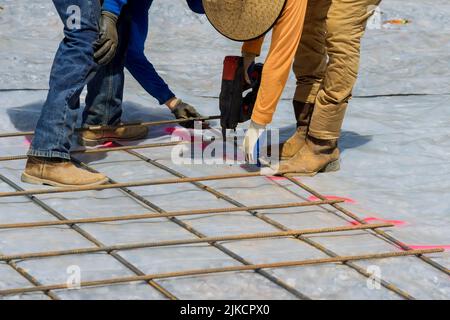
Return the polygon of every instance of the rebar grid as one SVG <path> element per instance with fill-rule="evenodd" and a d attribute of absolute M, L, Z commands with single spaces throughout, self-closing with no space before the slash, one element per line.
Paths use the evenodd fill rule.
<path fill-rule="evenodd" d="M 289 286 L 280 281 L 269 274 L 266 273 L 260 270 L 256 272 L 258 272 L 264 275 L 270 280 L 281 286 L 290 292 L 296 293 L 296 296 L 303 298 L 308 298 L 302 294 Z M 397 293 L 403 297 L 407 299 L 412 299 L 412 296 L 404 292 L 392 285 L 387 283 L 382 284 L 387 288 Z M 221 247 L 222 250 L 231 256 L 239 260 L 242 257 L 237 256 L 224 247 Z M 314 245 L 318 248 L 325 252 L 325 253 L 334 255 L 335 258 L 337 255 L 328 251 L 324 247 L 323 249 L 318 245 Z M 138 196 L 137 199 L 139 201 L 148 204 L 146 199 Z M 193 231 L 191 227 L 183 223 L 182 222 L 182 226 L 186 228 L 189 231 Z M 198 186 L 212 193 L 213 189 L 210 190 L 209 187 L 203 186 Z M 126 193 L 136 197 L 136 196 L 132 191 L 126 190 Z M 360 270 L 367 278 L 371 276 L 364 271 Z M 82 163 L 79 163 L 92 171 L 94 171 L 90 167 Z M 221 197 L 227 199 L 225 195 L 217 194 Z M 151 203 L 151 208 L 155 209 L 155 206 Z M 244 264 L 252 264 L 248 262 Z M 112 184 L 115 182 L 111 180 Z M 156 209 L 162 210 L 163 209 L 157 208 Z M 199 234 L 199 236 L 205 236 L 200 234 Z M 219 192 L 213 190 L 217 193 Z M 245 260 L 242 262 L 246 262 Z M 195 235 L 195 229 L 194 232 Z"/>
<path fill-rule="evenodd" d="M 410 250 L 412 249 L 394 237 L 381 230 L 371 230 L 378 235 L 384 238 L 390 242 L 404 250 Z M 286 177 L 290 181 L 316 197 L 323 200 L 327 198 L 316 191 L 297 180 L 290 177 Z M 350 218 L 356 221 L 361 224 L 367 224 L 367 222 L 360 218 L 356 215 L 348 210 L 337 204 L 330 204 L 330 205 Z M 432 266 L 438 270 L 450 276 L 450 270 L 447 268 L 427 257 L 423 256 L 419 256 L 419 258 L 428 264 Z"/>
<path fill-rule="evenodd" d="M 276 285 L 287 291 L 299 299 L 310 300 L 308 296 L 302 293 L 290 285 L 267 272 L 263 270 L 255 270 L 255 272 L 259 274 Z M 123 187 L 121 190 L 130 197 L 137 201 L 142 206 L 160 213 L 163 214 L 167 214 L 167 211 L 127 188 Z M 235 260 L 245 265 L 251 265 L 252 263 L 220 244 L 214 242 L 209 244 Z M 207 238 L 207 236 L 194 228 L 187 223 L 175 217 L 169 217 L 167 219 L 199 238 Z M 95 169 L 80 161 L 75 158 L 73 160 L 81 166 L 92 172 L 99 173 Z M 118 183 L 109 177 L 109 183 L 116 184 Z"/>
<path fill-rule="evenodd" d="M 369 259 L 369 256 L 375 259 L 390 256 L 406 256 L 415 255 L 439 269 L 447 274 L 449 270 L 421 254 L 440 252 L 444 250 L 433 250 L 423 251 L 411 250 L 402 244 L 397 246 L 408 251 L 370 255 L 342 257 L 310 239 L 302 236 L 312 230 L 291 230 L 279 223 L 256 211 L 258 210 L 281 208 L 300 206 L 319 206 L 330 205 L 362 225 L 350 227 L 336 227 L 332 232 L 352 230 L 370 230 L 386 239 L 391 243 L 400 242 L 377 228 L 392 226 L 384 224 L 370 225 L 357 216 L 338 205 L 343 201 L 330 201 L 318 193 L 290 177 L 286 177 L 292 182 L 306 191 L 318 197 L 320 201 L 286 204 L 247 207 L 226 195 L 199 182 L 206 181 L 243 178 L 260 176 L 260 173 L 252 173 L 191 178 L 187 177 L 176 171 L 132 150 L 147 148 L 136 146 L 124 146 L 120 145 L 116 148 L 105 148 L 106 150 L 97 152 L 125 151 L 179 178 L 123 184 L 117 183 L 110 179 L 111 184 L 92 189 L 71 188 L 42 189 L 25 191 L 19 188 L 15 193 L 0 193 L 0 197 L 19 196 L 28 196 L 33 202 L 37 201 L 46 206 L 43 202 L 32 196 L 39 194 L 86 191 L 91 190 L 119 189 L 145 207 L 160 213 L 124 216 L 122 220 L 132 220 L 147 219 L 153 217 L 164 217 L 184 228 L 199 238 L 182 240 L 135 244 L 129 245 L 105 246 L 100 243 L 96 244 L 98 248 L 88 248 L 80 249 L 95 252 L 103 251 L 116 254 L 114 251 L 132 249 L 140 246 L 148 247 L 195 243 L 208 243 L 218 246 L 219 249 L 244 264 L 235 268 L 239 269 L 222 268 L 195 270 L 184 272 L 175 272 L 163 274 L 150 275 L 138 274 L 134 277 L 127 277 L 100 281 L 86 282 L 81 286 L 92 286 L 106 284 L 110 281 L 126 282 L 147 280 L 151 283 L 155 279 L 191 275 L 238 271 L 253 270 L 261 274 L 273 282 L 300 298 L 309 298 L 302 293 L 269 274 L 262 269 L 296 265 L 316 264 L 313 260 L 286 262 L 275 264 L 255 265 L 216 243 L 220 241 L 249 239 L 270 238 L 269 234 L 248 234 L 236 236 L 207 237 L 184 222 L 174 217 L 178 216 L 227 212 L 247 212 L 280 230 L 280 233 L 271 233 L 272 237 L 292 236 L 327 254 L 331 258 L 317 259 L 323 263 L 340 262 L 350 267 L 366 277 L 372 277 L 363 269 L 350 261 Z M 166 184 L 190 183 L 236 206 L 236 208 L 227 208 L 200 210 L 172 212 L 167 212 L 153 204 L 141 196 L 128 189 L 129 187 Z M 47 225 L 68 225 L 72 228 L 79 228 L 77 224 L 96 222 L 107 222 L 120 217 L 115 216 L 102 218 L 68 220 L 63 217 L 60 221 L 30 223 L 18 224 L 0 225 L 0 229 L 5 228 L 17 228 L 36 227 L 40 223 L 47 223 Z M 36 287 L 0 291 L 0 295 L 7 294 L 42 291 L 47 294 L 53 294 L 54 286 L 41 286 L 36 282 L 31 281 Z M 406 299 L 414 299 L 411 295 L 382 279 L 382 285 Z M 1 256 L 0 261 L 9 261 L 20 259 L 19 255 Z M 78 254 L 73 250 L 46 253 L 55 255 L 70 254 Z M 24 258 L 31 258 L 44 253 L 25 254 Z M 178 123 L 175 121 L 152 122 L 152 124 Z M 79 161 L 77 162 L 91 171 L 96 171 Z M 65 289 L 68 285 L 64 286 L 56 289 Z M 325 228 L 319 233 L 326 232 Z M 19 136 L 7 134 L 5 136 Z M 124 279 L 137 279 L 128 281 Z"/>
<path fill-rule="evenodd" d="M 221 192 L 197 181 L 191 181 L 190 183 L 200 189 L 208 192 L 220 199 L 222 199 L 238 207 L 244 208 L 246 206 Z M 136 152 L 128 149 L 126 152 L 147 162 L 154 166 L 163 170 L 181 179 L 186 179 L 187 177 L 181 173 L 158 162 Z M 293 237 L 317 249 L 331 257 L 338 257 L 339 255 L 319 243 L 301 235 Z M 288 227 L 268 217 L 253 210 L 248 210 L 247 212 L 274 227 L 282 231 L 292 231 Z M 392 284 L 382 279 L 380 280 L 381 285 L 405 299 L 415 299 L 412 295 Z M 356 271 L 363 276 L 370 279 L 373 276 L 361 267 L 350 262 L 344 262 L 344 264 Z M 80 161 L 79 164 L 88 168 L 90 168 Z M 146 201 L 141 196 L 140 199 Z M 210 181 L 208 180 L 200 180 L 203 181 Z"/>
<path fill-rule="evenodd" d="M 25 270 L 21 268 L 13 261 L 7 261 L 7 265 L 8 265 L 14 270 L 19 273 L 22 277 L 29 281 L 30 283 L 36 287 L 42 285 L 38 280 Z M 60 300 L 58 296 L 57 296 L 53 293 L 49 291 L 43 291 L 43 294 L 53 300 Z"/>
<path fill-rule="evenodd" d="M 33 196 L 27 196 L 31 201 L 59 220 L 67 220 L 63 215 L 52 208 L 46 204 L 42 201 Z M 144 273 L 124 258 L 114 251 L 106 252 L 127 268 L 138 276 L 144 275 Z M 86 231 L 76 225 L 70 225 L 70 228 L 75 231 L 83 237 L 98 247 L 104 247 L 104 244 L 91 235 Z M 158 291 L 167 298 L 174 300 L 178 298 L 154 281 L 150 279 L 147 283 L 152 287 Z M 1 180 L 14 189 L 18 191 L 23 190 L 22 188 L 4 176 L 0 174 L 0 180 Z M 49 291 L 43 289 L 43 292 L 51 298 L 56 300 L 57 296 Z M 19 273 L 23 276 L 28 279 L 31 277 L 22 269 Z M 31 282 L 36 286 L 41 284 L 35 280 Z M 13 261 L 8 261 L 7 260 L 8 264 Z"/>
<path fill-rule="evenodd" d="M 412 249 L 394 237 L 381 230 L 365 230 L 368 232 L 374 231 L 371 233 L 390 243 L 404 250 L 410 250 Z M 322 200 L 326 200 L 326 197 L 318 192 L 297 180 L 294 179 L 295 175 L 289 173 L 281 175 L 292 183 L 319 199 Z M 355 214 L 339 205 L 340 204 L 331 204 L 331 206 L 348 217 L 361 224 L 367 224 L 367 222 L 360 218 Z M 421 260 L 447 275 L 450 275 L 450 270 L 447 268 L 427 257 L 423 256 L 418 256 Z M 133 154 L 138 157 L 141 157 L 139 153 L 134 152 L 131 150 L 126 151 Z M 236 139 L 233 143 L 236 148 L 238 147 Z M 281 185 L 277 183 L 272 181 L 275 184 L 281 187 Z M 211 128 L 213 131 L 218 129 Z M 342 216 L 338 215 L 338 217 L 343 218 Z M 325 251 L 329 251 L 323 247 Z M 357 267 L 356 265 L 353 266 Z"/>

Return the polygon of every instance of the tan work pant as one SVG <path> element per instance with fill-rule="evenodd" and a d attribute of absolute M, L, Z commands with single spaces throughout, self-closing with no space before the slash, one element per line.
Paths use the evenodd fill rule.
<path fill-rule="evenodd" d="M 341 129 L 348 103 L 352 95 L 352 91 L 357 78 L 360 59 L 360 43 L 365 30 L 367 21 L 381 0 L 309 0 L 307 10 L 303 33 L 296 55 L 293 68 L 297 79 L 297 87 L 294 100 L 309 103 L 315 103 L 314 109 L 309 129 L 309 135 L 316 138 L 330 140 L 339 138 Z"/>

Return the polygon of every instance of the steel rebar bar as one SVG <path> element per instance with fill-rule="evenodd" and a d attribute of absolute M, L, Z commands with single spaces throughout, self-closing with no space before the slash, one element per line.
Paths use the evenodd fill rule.
<path fill-rule="evenodd" d="M 293 203 L 267 205 L 244 207 L 215 208 L 211 209 L 178 211 L 163 213 L 154 213 L 103 217 L 74 219 L 70 220 L 48 221 L 29 222 L 8 224 L 0 224 L 0 229 L 7 229 L 28 228 L 54 226 L 92 223 L 111 222 L 148 219 L 174 217 L 182 216 L 201 215 L 219 213 L 236 213 L 251 210 L 259 210 L 280 209 L 300 207 L 314 206 L 331 204 L 344 202 L 341 200 L 325 200 L 323 201 L 312 201 Z"/>
<path fill-rule="evenodd" d="M 238 207 L 244 207 L 246 206 L 221 192 L 200 182 L 190 182 L 195 186 L 200 189 L 208 192 L 220 199 L 222 199 Z M 125 151 L 145 161 L 154 166 L 170 173 L 179 178 L 185 178 L 186 176 L 181 173 L 143 155 L 131 150 Z M 297 239 L 332 257 L 338 256 L 338 254 L 330 250 L 319 243 L 303 236 L 296 236 Z M 282 231 L 289 231 L 290 229 L 284 225 L 254 210 L 249 210 L 248 213 L 269 224 Z M 414 299 L 414 297 L 405 291 L 390 283 L 381 278 L 380 284 L 384 287 L 405 299 Z M 344 264 L 351 268 L 363 276 L 370 279 L 373 276 L 363 268 L 351 262 L 345 262 Z M 139 198 L 142 202 L 146 200 L 135 194 L 134 196 Z"/>
<path fill-rule="evenodd" d="M 168 184 L 174 184 L 204 181 L 221 180 L 256 177 L 261 176 L 259 172 L 255 172 L 253 173 L 232 174 L 226 175 L 216 175 L 201 177 L 177 179 L 175 178 L 171 179 L 151 180 L 139 181 L 127 183 L 114 183 L 95 186 L 65 187 L 42 189 L 27 190 L 12 192 L 0 192 L 0 198 L 37 195 L 50 194 L 75 192 L 92 191 L 97 191 L 111 189 L 115 189 L 135 187 L 150 186 Z"/>
<path fill-rule="evenodd" d="M 73 154 L 91 154 L 102 153 L 122 151 L 128 150 L 132 150 L 145 149 L 162 147 L 173 146 L 182 144 L 186 144 L 189 142 L 181 141 L 172 141 L 174 142 L 157 143 L 137 145 L 128 146 L 112 147 L 104 147 L 93 149 L 89 149 L 75 150 L 70 153 Z M 13 155 L 11 156 L 6 156 L 0 157 L 0 162 L 10 161 L 23 160 L 27 159 L 29 157 L 26 155 Z"/>
<path fill-rule="evenodd" d="M 107 252 L 129 250 L 147 248 L 172 246 L 205 243 L 211 243 L 229 241 L 254 240 L 272 238 L 284 238 L 293 236 L 313 234 L 319 234 L 352 231 L 380 228 L 393 227 L 393 224 L 385 223 L 367 225 L 351 226 L 320 228 L 279 232 L 259 233 L 232 235 L 198 238 L 174 240 L 169 240 L 154 242 L 128 244 L 96 247 L 82 248 L 66 250 L 53 251 L 29 253 L 10 255 L 0 255 L 0 261 L 23 260 L 28 259 L 53 257 L 57 256 L 72 255 L 103 252 Z"/>
<path fill-rule="evenodd" d="M 148 127 L 153 126 L 171 124 L 175 124 L 190 121 L 196 121 L 203 122 L 211 120 L 216 120 L 221 118 L 218 114 L 214 116 L 202 117 L 196 118 L 180 119 L 162 120 L 160 121 L 142 122 L 124 123 L 117 126 L 89 126 L 81 128 L 76 128 L 75 131 L 80 132 L 88 130 L 93 131 L 97 131 L 109 129 L 114 128 L 121 128 L 139 125 Z M 34 131 L 28 131 L 24 132 L 16 132 L 4 133 L 0 134 L 0 138 L 4 138 L 26 136 L 30 136 L 34 135 Z"/>

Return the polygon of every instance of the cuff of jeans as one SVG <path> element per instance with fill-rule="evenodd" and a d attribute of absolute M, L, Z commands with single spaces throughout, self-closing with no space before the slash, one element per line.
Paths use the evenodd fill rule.
<path fill-rule="evenodd" d="M 52 158 L 59 158 L 69 160 L 71 160 L 70 154 L 62 152 L 47 150 L 42 150 L 30 149 L 27 154 L 27 156 L 37 157 Z"/>

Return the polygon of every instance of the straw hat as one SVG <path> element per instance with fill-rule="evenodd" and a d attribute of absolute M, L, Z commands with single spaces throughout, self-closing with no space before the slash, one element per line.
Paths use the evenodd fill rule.
<path fill-rule="evenodd" d="M 286 0 L 203 0 L 203 5 L 207 16 L 212 25 L 223 35 L 233 40 L 240 41 L 245 41 L 257 38 L 269 31 L 273 26 L 281 14 L 285 4 Z"/>

